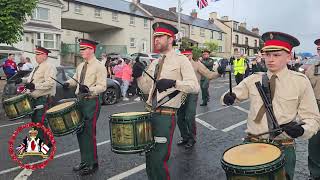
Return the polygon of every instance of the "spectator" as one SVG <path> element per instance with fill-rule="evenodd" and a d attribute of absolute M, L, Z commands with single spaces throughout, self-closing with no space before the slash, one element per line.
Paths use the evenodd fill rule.
<path fill-rule="evenodd" d="M 26 61 L 25 62 L 25 58 L 22 54 L 20 57 L 20 61 L 17 65 L 17 69 L 19 70 L 23 70 L 20 68 L 22 68 Z"/>
<path fill-rule="evenodd" d="M 264 59 L 262 59 L 260 54 L 255 54 L 256 58 L 252 60 L 252 73 L 259 72 L 266 72 L 267 70 Z"/>
<path fill-rule="evenodd" d="M 118 81 L 121 86 L 122 84 L 122 80 L 123 64 L 123 59 L 119 59 L 116 66 L 114 66 L 113 71 L 115 79 L 116 80 Z"/>
<path fill-rule="evenodd" d="M 112 74 L 112 69 L 111 58 L 109 57 L 108 56 L 105 64 L 105 66 L 107 70 L 107 74 L 108 78 L 112 78 L 113 72 Z"/>
<path fill-rule="evenodd" d="M 1 65 L 5 74 L 7 78 L 7 80 L 11 78 L 17 71 L 17 66 L 14 60 L 14 54 L 9 54 L 9 55 L 6 61 Z"/>
<path fill-rule="evenodd" d="M 23 65 L 20 69 L 20 70 L 27 71 L 32 71 L 33 67 L 33 66 L 29 57 L 26 57 L 24 60 L 24 64 Z"/>
<path fill-rule="evenodd" d="M 145 69 L 145 67 L 143 63 L 141 62 L 140 61 L 140 56 L 137 56 L 135 60 L 135 62 L 133 66 L 133 73 L 134 75 L 135 71 L 140 71 L 138 70 L 142 68 Z M 134 92 L 139 92 L 139 88 L 137 82 L 137 80 L 135 79 L 133 79 L 132 86 L 134 88 Z M 141 101 L 141 99 L 142 98 L 138 97 L 133 100 L 135 101 Z"/>
<path fill-rule="evenodd" d="M 126 96 L 128 88 L 132 78 L 132 64 L 130 59 L 125 58 L 124 61 L 124 63 L 122 71 L 122 84 L 121 88 L 123 99 L 124 101 L 128 101 L 129 100 Z"/>
<path fill-rule="evenodd" d="M 227 67 L 229 63 L 227 59 L 225 58 L 224 58 L 220 60 L 219 64 L 223 71 L 222 77 L 225 77 L 226 71 L 226 67 Z"/>

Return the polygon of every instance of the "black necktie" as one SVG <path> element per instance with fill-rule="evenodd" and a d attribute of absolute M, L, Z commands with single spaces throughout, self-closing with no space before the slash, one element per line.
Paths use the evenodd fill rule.
<path fill-rule="evenodd" d="M 81 71 L 80 78 L 80 82 L 79 80 L 80 84 L 82 84 L 84 83 L 85 75 L 87 70 L 87 66 L 88 64 L 89 63 L 85 62 L 83 67 Z"/>
<path fill-rule="evenodd" d="M 38 70 L 39 66 L 39 64 L 35 69 L 31 77 L 30 82 L 34 81 L 33 80 L 34 75 L 37 70 Z"/>

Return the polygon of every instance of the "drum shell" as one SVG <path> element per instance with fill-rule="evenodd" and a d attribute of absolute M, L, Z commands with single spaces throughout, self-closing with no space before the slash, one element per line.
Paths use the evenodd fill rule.
<path fill-rule="evenodd" d="M 17 95 L 15 99 L 10 98 L 3 101 L 3 107 L 5 112 L 7 116 L 10 120 L 14 120 L 17 119 L 22 118 L 33 113 L 33 105 L 30 96 L 26 94 Z"/>
<path fill-rule="evenodd" d="M 46 116 L 48 120 L 49 126 L 55 136 L 62 136 L 67 135 L 75 131 L 79 126 L 83 120 L 82 121 L 82 116 L 79 110 L 78 109 L 78 102 L 75 102 L 75 103 L 69 106 L 54 112 L 47 112 Z"/>
<path fill-rule="evenodd" d="M 116 117 L 110 116 L 109 121 L 110 132 L 111 142 L 111 150 L 116 153 L 123 154 L 132 154 L 144 152 L 146 148 L 151 146 L 154 142 L 153 138 L 151 120 L 150 122 L 151 117 L 151 113 L 145 115 L 129 116 Z"/>
<path fill-rule="evenodd" d="M 285 162 L 285 157 L 284 153 L 281 153 L 280 157 L 271 162 L 255 166 L 240 166 L 228 163 L 223 158 L 221 159 L 221 163 L 222 167 L 225 171 L 227 179 L 228 180 L 267 180 L 271 179 L 276 180 L 284 180 L 286 179 L 284 166 Z M 239 144 L 228 149 L 224 152 L 222 157 L 223 157 L 226 152 L 231 149 L 235 147 L 239 146 Z"/>

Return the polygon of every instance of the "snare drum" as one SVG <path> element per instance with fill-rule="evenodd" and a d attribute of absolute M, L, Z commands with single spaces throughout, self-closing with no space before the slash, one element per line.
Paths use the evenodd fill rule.
<path fill-rule="evenodd" d="M 55 106 L 49 109 L 46 116 L 47 117 L 50 128 L 55 136 L 63 136 L 71 133 L 78 129 L 78 128 L 82 123 L 81 113 L 79 112 L 78 107 L 78 102 L 74 101 L 70 101 L 68 102 L 62 103 Z"/>
<path fill-rule="evenodd" d="M 120 113 L 111 115 L 109 123 L 110 130 L 111 144 L 111 150 L 116 153 L 123 154 L 129 154 L 140 153 L 151 147 L 154 143 L 152 132 L 152 128 L 150 119 L 151 119 L 151 112 L 128 112 L 126 113 Z"/>
<path fill-rule="evenodd" d="M 33 113 L 33 107 L 31 99 L 29 95 L 25 94 L 21 94 L 14 97 L 12 97 L 3 101 L 3 107 L 5 112 L 7 116 L 10 120 L 15 120 L 21 118 L 22 118 Z"/>
<path fill-rule="evenodd" d="M 284 167 L 285 162 L 284 155 L 281 150 L 276 146 L 271 144 L 263 143 L 249 143 L 235 146 L 225 151 L 221 160 L 222 166 L 225 171 L 228 180 L 271 180 L 269 179 L 278 180 L 284 180 L 286 179 Z"/>

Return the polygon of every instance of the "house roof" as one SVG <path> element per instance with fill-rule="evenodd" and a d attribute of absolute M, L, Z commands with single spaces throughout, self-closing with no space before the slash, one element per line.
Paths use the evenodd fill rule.
<path fill-rule="evenodd" d="M 250 31 L 243 27 L 239 26 L 238 25 L 238 30 L 233 30 L 236 32 L 244 34 L 258 38 L 260 38 L 260 35 L 258 35 L 254 33 L 251 31 Z"/>
<path fill-rule="evenodd" d="M 60 30 L 60 29 L 49 24 L 37 23 L 33 22 L 29 22 L 25 24 L 24 25 L 24 26 L 35 27 L 44 28 L 54 30 Z"/>
<path fill-rule="evenodd" d="M 70 1 L 78 2 L 82 4 L 90 5 L 93 6 L 107 9 L 124 13 L 137 16 L 143 17 L 151 19 L 151 17 L 147 15 L 133 3 L 127 1 L 121 0 L 72 0 Z"/>
<path fill-rule="evenodd" d="M 159 18 L 173 21 L 177 22 L 178 20 L 178 16 L 174 13 L 170 11 L 159 8 L 152 6 L 141 3 L 141 6 L 155 17 Z M 187 22 L 181 19 L 181 23 L 187 24 Z"/>
<path fill-rule="evenodd" d="M 199 27 L 212 30 L 215 31 L 224 32 L 219 28 L 213 23 L 208 20 L 206 20 L 198 18 L 194 18 L 191 16 L 183 14 L 181 14 L 181 18 L 188 22 L 188 24 Z"/>
<path fill-rule="evenodd" d="M 62 2 L 59 0 L 42 0 L 44 1 L 58 4 L 62 5 Z"/>
<path fill-rule="evenodd" d="M 218 28 L 215 24 L 211 23 L 207 20 L 202 19 L 198 18 L 192 18 L 191 16 L 183 14 L 181 14 L 181 23 L 195 26 L 200 27 L 211 30 L 223 32 L 222 30 Z M 159 8 L 141 3 L 142 7 L 149 12 L 154 16 L 158 18 L 160 18 L 173 21 L 176 22 L 178 21 L 178 16 L 177 14 L 170 11 Z"/>

